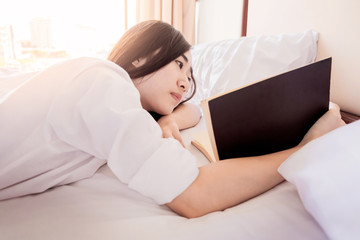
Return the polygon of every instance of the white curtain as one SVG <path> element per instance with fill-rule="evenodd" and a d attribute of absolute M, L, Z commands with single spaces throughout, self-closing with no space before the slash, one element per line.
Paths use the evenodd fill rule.
<path fill-rule="evenodd" d="M 172 25 L 177 29 L 182 32 L 185 37 L 190 44 L 195 44 L 195 10 L 196 0 L 136 0 L 136 22 L 139 22 L 153 19 L 157 20 L 161 20 L 168 23 Z"/>

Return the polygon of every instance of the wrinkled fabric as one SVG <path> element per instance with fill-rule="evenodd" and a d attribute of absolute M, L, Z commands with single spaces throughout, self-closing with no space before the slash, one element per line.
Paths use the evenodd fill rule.
<path fill-rule="evenodd" d="M 186 189 L 199 174 L 194 157 L 175 140 L 161 138 L 161 129 L 148 112 L 141 107 L 139 94 L 128 75 L 123 69 L 111 62 L 90 58 L 80 58 L 67 61 L 53 66 L 42 72 L 13 76 L 16 81 L 2 78 L 0 82 L 1 89 L 0 94 L 0 200 L 44 191 L 52 187 L 70 183 L 91 176 L 106 162 L 119 180 L 127 184 L 131 188 L 153 199 L 160 204 L 168 203 Z"/>
<path fill-rule="evenodd" d="M 300 33 L 262 36 L 244 37 L 200 44 L 193 47 L 191 51 L 193 58 L 193 64 L 194 74 L 197 84 L 197 92 L 195 96 L 191 101 L 197 103 L 204 99 L 259 81 L 264 79 L 305 65 L 314 62 L 317 52 L 318 33 L 312 30 L 308 30 Z"/>

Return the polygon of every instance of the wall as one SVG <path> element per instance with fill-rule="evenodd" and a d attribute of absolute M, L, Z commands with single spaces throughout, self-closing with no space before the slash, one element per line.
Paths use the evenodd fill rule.
<path fill-rule="evenodd" d="M 198 12 L 197 43 L 201 43 L 221 40 L 225 39 L 236 38 L 240 37 L 241 33 L 242 2 L 243 1 L 237 0 L 198 0 Z"/>
<path fill-rule="evenodd" d="M 331 88 L 331 100 L 339 104 L 343 110 L 351 112 L 360 115 L 360 29 L 359 25 L 360 21 L 360 1 L 356 0 L 292 0 L 251 0 L 249 3 L 249 10 L 247 36 L 270 34 L 298 32 L 308 29 L 312 29 L 319 32 L 318 55 L 318 59 L 322 59 L 329 56 L 333 56 L 333 66 Z"/>

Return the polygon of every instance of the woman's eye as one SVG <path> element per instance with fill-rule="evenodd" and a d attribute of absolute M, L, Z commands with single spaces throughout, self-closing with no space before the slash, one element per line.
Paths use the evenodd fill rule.
<path fill-rule="evenodd" d="M 178 65 L 181 70 L 183 66 L 183 63 L 181 61 L 177 60 L 174 61 L 178 64 Z"/>

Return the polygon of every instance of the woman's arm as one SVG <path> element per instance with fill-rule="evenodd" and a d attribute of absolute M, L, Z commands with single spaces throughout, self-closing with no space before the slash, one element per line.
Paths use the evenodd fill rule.
<path fill-rule="evenodd" d="M 197 105 L 190 103 L 186 102 L 178 106 L 171 114 L 161 117 L 158 121 L 158 123 L 162 129 L 164 139 L 165 138 L 174 138 L 178 140 L 185 147 L 182 139 L 180 134 L 180 130 L 181 130 L 195 126 L 199 121 L 201 117 L 201 112 Z"/>
<path fill-rule="evenodd" d="M 281 163 L 285 161 L 288 157 L 307 143 L 316 138 L 344 124 L 339 113 L 339 110 L 335 109 L 327 112 L 323 117 L 318 120 L 305 136 L 303 141 L 296 147 L 283 151 L 262 156 L 225 160 L 203 166 L 199 168 L 200 172 L 195 181 L 181 194 L 171 202 L 167 204 L 169 207 L 179 214 L 189 218 L 198 217 L 211 212 L 225 209 L 238 204 L 258 195 L 270 189 L 280 183 L 284 180 L 277 170 Z"/>
<path fill-rule="evenodd" d="M 288 150 L 258 157 L 253 157 L 238 159 L 231 159 L 209 164 L 199 168 L 199 174 L 196 180 L 180 195 L 167 205 L 174 211 L 183 216 L 190 218 L 199 217 L 208 213 L 225 209 L 236 205 L 260 194 L 270 189 L 283 181 L 283 177 L 277 172 L 277 169 L 283 161 L 287 159 L 294 152 L 300 148 L 296 147 Z"/>

